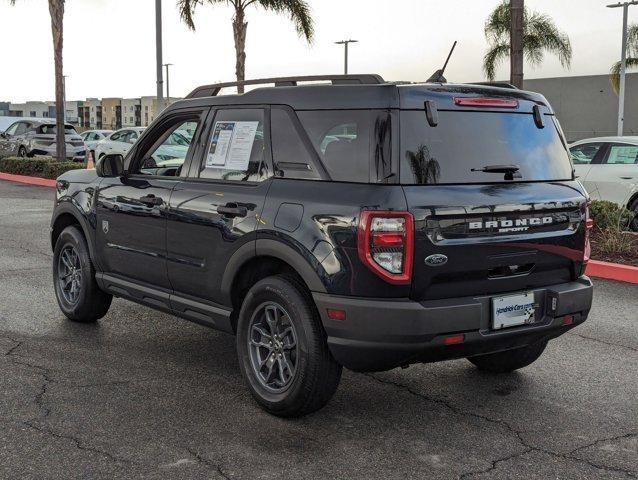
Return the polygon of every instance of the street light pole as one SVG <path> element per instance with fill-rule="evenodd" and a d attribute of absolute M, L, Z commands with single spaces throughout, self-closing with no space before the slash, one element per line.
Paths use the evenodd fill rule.
<path fill-rule="evenodd" d="M 335 44 L 345 45 L 344 46 L 344 74 L 348 75 L 348 49 L 349 43 L 358 43 L 358 40 L 354 40 L 350 39 L 348 40 L 344 40 L 335 42 Z"/>
<path fill-rule="evenodd" d="M 638 0 L 633 0 L 622 3 L 607 5 L 608 8 L 623 8 L 623 24 L 622 43 L 621 62 L 620 81 L 619 96 L 618 119 L 618 136 L 622 136 L 624 132 L 624 120 L 625 98 L 626 76 L 627 35 L 628 23 L 628 9 L 630 5 L 638 5 Z"/>
<path fill-rule="evenodd" d="M 170 90 L 169 71 L 169 67 L 174 65 L 170 63 L 166 63 L 168 64 L 163 64 L 166 69 L 166 105 L 169 106 L 170 104 Z"/>
<path fill-rule="evenodd" d="M 163 87 L 163 75 L 162 44 L 162 19 L 161 0 L 155 0 L 156 26 L 156 54 L 157 88 L 157 110 L 158 115 L 164 108 Z"/>

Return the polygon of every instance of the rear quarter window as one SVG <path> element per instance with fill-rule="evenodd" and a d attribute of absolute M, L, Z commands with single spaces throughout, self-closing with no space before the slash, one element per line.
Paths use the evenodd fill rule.
<path fill-rule="evenodd" d="M 480 172 L 471 170 L 496 165 L 518 165 L 521 178 L 513 181 L 544 181 L 567 180 L 572 179 L 572 166 L 568 152 L 552 116 L 545 115 L 545 128 L 536 127 L 532 114 L 461 111 L 439 111 L 439 121 L 436 127 L 429 126 L 424 111 L 401 111 L 400 179 L 402 184 L 439 184 L 504 182 L 504 174 Z"/>

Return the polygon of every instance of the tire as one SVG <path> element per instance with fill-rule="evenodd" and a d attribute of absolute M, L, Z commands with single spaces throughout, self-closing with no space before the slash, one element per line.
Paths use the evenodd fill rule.
<path fill-rule="evenodd" d="M 547 341 L 541 341 L 528 346 L 496 353 L 470 357 L 467 359 L 481 370 L 494 373 L 507 373 L 527 366 L 533 363 L 541 356 L 547 345 Z"/>
<path fill-rule="evenodd" d="M 54 250 L 53 269 L 54 288 L 59 307 L 66 317 L 73 321 L 87 323 L 95 322 L 107 313 L 112 300 L 112 296 L 100 290 L 95 279 L 95 271 L 91 261 L 85 237 L 79 228 L 74 226 L 69 226 L 62 231 L 56 242 Z M 70 279 L 75 285 L 68 284 Z M 71 264 L 72 268 L 67 266 Z"/>
<path fill-rule="evenodd" d="M 282 276 L 272 276 L 264 279 L 255 284 L 246 295 L 239 314 L 237 329 L 237 347 L 241 371 L 253 397 L 262 408 L 273 415 L 290 418 L 302 416 L 318 410 L 327 404 L 337 389 L 343 369 L 333 358 L 329 351 L 325 334 L 311 297 L 295 279 Z M 257 366 L 263 358 L 277 358 L 272 362 L 266 361 L 261 371 Z M 268 318 L 275 320 L 274 334 Z M 266 346 L 269 337 L 276 345 Z M 272 376 L 268 376 L 269 366 L 274 370 Z M 283 364 L 290 365 L 292 369 L 283 368 Z M 262 346 L 257 347 L 251 340 Z M 259 329 L 267 335 L 262 335 Z"/>
<path fill-rule="evenodd" d="M 18 156 L 22 158 L 26 158 L 28 153 L 26 148 L 24 146 L 20 146 L 18 152 Z"/>
<path fill-rule="evenodd" d="M 636 198 L 631 204 L 629 207 L 629 210 L 634 213 L 634 217 L 629 226 L 632 231 L 638 231 L 638 198 Z"/>

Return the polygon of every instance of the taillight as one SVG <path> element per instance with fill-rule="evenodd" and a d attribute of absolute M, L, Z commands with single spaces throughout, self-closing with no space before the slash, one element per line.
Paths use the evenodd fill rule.
<path fill-rule="evenodd" d="M 510 108 L 518 108 L 518 101 L 511 99 L 494 98 L 486 97 L 455 97 L 454 100 L 455 105 L 460 106 L 483 107 Z"/>
<path fill-rule="evenodd" d="M 412 275 L 412 266 L 414 247 L 414 224 L 412 215 L 407 212 L 379 211 L 362 210 L 361 215 L 358 236 L 358 250 L 361 260 L 377 275 L 390 283 L 397 284 L 410 284 Z"/>
<path fill-rule="evenodd" d="M 587 263 L 590 259 L 591 253 L 591 248 L 590 233 L 594 226 L 594 221 L 589 216 L 589 207 L 587 207 L 586 211 L 585 246 L 583 256 L 583 263 Z"/>

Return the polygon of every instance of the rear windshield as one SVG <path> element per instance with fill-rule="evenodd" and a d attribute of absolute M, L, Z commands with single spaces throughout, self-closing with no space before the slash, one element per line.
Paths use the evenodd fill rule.
<path fill-rule="evenodd" d="M 434 127 L 429 125 L 424 111 L 401 111 L 401 143 L 400 174 L 401 184 L 439 184 L 505 182 L 505 173 L 491 173 L 471 170 L 498 165 L 514 165 L 520 167 L 513 181 L 542 181 L 567 180 L 572 178 L 572 167 L 567 149 L 562 140 L 553 116 L 544 115 L 545 127 L 541 129 L 536 126 L 532 114 L 480 112 L 453 112 L 439 111 L 438 125 Z"/>
<path fill-rule="evenodd" d="M 38 134 L 49 134 L 56 135 L 56 124 L 46 124 L 42 125 L 38 128 Z M 77 133 L 75 129 L 72 125 L 65 125 L 65 134 L 69 135 L 70 134 L 75 134 Z"/>

